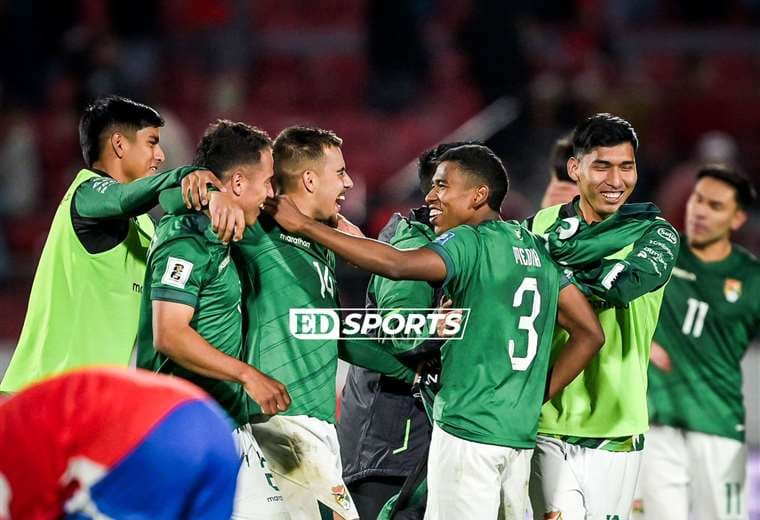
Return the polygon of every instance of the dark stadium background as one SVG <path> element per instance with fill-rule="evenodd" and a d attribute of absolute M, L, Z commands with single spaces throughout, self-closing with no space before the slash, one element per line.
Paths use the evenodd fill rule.
<path fill-rule="evenodd" d="M 393 212 L 419 203 L 412 160 L 425 148 L 449 138 L 485 140 L 504 160 L 513 181 L 504 216 L 524 217 L 536 209 L 548 177 L 548 155 L 553 141 L 586 115 L 607 110 L 631 120 L 643 142 L 638 157 L 639 183 L 633 199 L 655 201 L 678 228 L 696 165 L 703 161 L 729 161 L 760 181 L 760 0 L 577 0 L 573 1 L 427 0 L 200 0 L 62 1 L 0 1 L 0 375 L 20 331 L 33 274 L 56 204 L 82 163 L 76 133 L 77 116 L 85 104 L 98 94 L 119 93 L 159 107 L 168 122 L 161 139 L 169 167 L 187 162 L 204 126 L 217 117 L 243 120 L 263 128 L 273 136 L 287 125 L 306 124 L 333 129 L 343 138 L 348 168 L 356 184 L 343 211 L 373 237 Z M 750 442 L 757 451 L 760 440 L 760 349 L 752 348 L 746 359 Z M 345 305 L 362 304 L 366 276 L 342 264 L 340 274 Z M 760 253 L 760 219 L 756 213 L 737 239 L 751 250 Z M 754 460 L 754 509 L 760 516 L 760 461 Z"/>

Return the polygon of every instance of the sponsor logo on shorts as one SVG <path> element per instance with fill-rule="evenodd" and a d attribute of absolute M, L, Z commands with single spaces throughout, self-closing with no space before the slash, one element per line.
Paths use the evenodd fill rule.
<path fill-rule="evenodd" d="M 322 309 L 316 308 L 291 308 L 289 312 L 289 326 L 291 334 L 298 339 L 309 340 L 351 339 L 358 340 L 415 340 L 439 339 L 458 340 L 463 338 L 470 312 L 469 308 L 444 309 L 426 308 L 383 308 L 377 309 L 355 308 Z"/>
<path fill-rule="evenodd" d="M 347 511 L 351 509 L 351 503 L 350 498 L 346 489 L 344 485 L 338 485 L 331 488 L 331 493 L 340 507 Z"/>

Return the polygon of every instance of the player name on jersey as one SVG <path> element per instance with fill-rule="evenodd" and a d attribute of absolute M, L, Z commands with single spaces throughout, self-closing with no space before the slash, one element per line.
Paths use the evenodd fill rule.
<path fill-rule="evenodd" d="M 524 248 L 513 246 L 513 250 L 515 261 L 517 264 L 530 267 L 541 267 L 541 261 L 538 254 L 534 249 L 530 248 Z"/>

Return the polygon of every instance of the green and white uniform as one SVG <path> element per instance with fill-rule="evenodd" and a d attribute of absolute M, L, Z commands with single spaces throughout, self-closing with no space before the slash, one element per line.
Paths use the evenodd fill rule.
<path fill-rule="evenodd" d="M 543 240 L 514 222 L 487 221 L 477 226 L 459 226 L 441 235 L 427 247 L 439 254 L 446 264 L 447 276 L 443 283 L 444 292 L 453 300 L 453 307 L 471 309 L 462 340 L 449 340 L 442 348 L 441 387 L 434 404 L 434 428 L 429 457 L 427 518 L 496 518 L 500 507 L 513 512 L 515 518 L 522 518 L 527 505 L 527 487 L 532 449 L 535 445 L 537 426 L 545 389 L 552 335 L 556 319 L 559 289 L 568 282 L 548 255 Z"/>
<path fill-rule="evenodd" d="M 242 239 L 234 248 L 239 252 L 247 329 L 245 344 L 247 362 L 285 385 L 292 400 L 289 410 L 262 422 L 258 406 L 250 399 L 248 412 L 254 417 L 251 427 L 277 480 L 289 510 L 294 518 L 316 514 L 318 501 L 347 518 L 357 518 L 356 510 L 343 480 L 337 436 L 335 430 L 337 356 L 351 362 L 410 382 L 414 374 L 390 354 L 371 342 L 342 343 L 337 340 L 299 340 L 290 332 L 290 308 L 331 309 L 340 308 L 335 278 L 335 255 L 318 244 L 280 228 L 272 218 L 262 213 L 255 225 L 247 228 Z M 161 204 L 168 212 L 182 212 L 184 207 L 179 190 L 169 190 L 161 195 Z"/>
<path fill-rule="evenodd" d="M 215 348 L 236 359 L 243 359 L 243 322 L 241 312 L 241 286 L 237 268 L 230 255 L 230 248 L 222 244 L 210 227 L 209 218 L 203 214 L 195 213 L 180 216 L 166 215 L 160 221 L 149 252 L 138 339 L 138 367 L 184 378 L 198 385 L 216 399 L 234 421 L 235 435 L 243 460 L 239 474 L 233 519 L 250 519 L 285 520 L 289 518 L 280 492 L 257 443 L 247 425 L 249 418 L 248 406 L 249 398 L 241 384 L 203 376 L 185 368 L 154 349 L 153 336 L 152 301 L 174 302 L 192 307 L 195 311 L 189 325 Z"/>
<path fill-rule="evenodd" d="M 746 450 L 744 443 L 745 410 L 743 401 L 741 361 L 751 341 L 760 330 L 760 301 L 756 296 L 760 291 L 760 261 L 740 247 L 733 244 L 731 254 L 720 262 L 703 262 L 691 252 L 684 237 L 673 277 L 666 290 L 660 319 L 654 339 L 668 352 L 673 368 L 667 374 L 651 364 L 649 370 L 649 412 L 653 427 L 648 436 L 640 483 L 646 518 L 687 518 L 690 507 L 696 519 L 747 519 L 745 498 Z"/>
<path fill-rule="evenodd" d="M 126 184 L 119 183 L 102 172 L 84 169 L 79 172 L 57 208 L 36 272 L 23 329 L 11 361 L 0 387 L 1 392 L 16 392 L 31 382 L 74 368 L 90 365 L 127 365 L 135 342 L 147 250 L 153 233 L 153 222 L 145 213 L 156 205 L 160 189 L 178 185 L 182 177 L 195 168 L 183 168 L 151 176 Z"/>
<path fill-rule="evenodd" d="M 160 222 L 149 251 L 138 337 L 138 367 L 160 373 L 176 375 L 195 383 L 214 397 L 238 426 L 248 423 L 248 396 L 239 383 L 202 376 L 185 368 L 153 348 L 152 300 L 179 303 L 195 309 L 190 325 L 201 336 L 218 350 L 236 359 L 243 359 L 243 339 L 240 278 L 235 263 L 231 261 L 229 247 L 222 244 L 210 228 L 209 218 L 202 214 L 190 214 L 181 216 L 165 215 Z"/>
<path fill-rule="evenodd" d="M 583 372 L 552 400 L 544 405 L 539 426 L 539 438 L 533 463 L 531 494 L 535 518 L 543 518 L 544 512 L 561 511 L 565 519 L 618 517 L 622 520 L 628 516 L 637 478 L 644 433 L 648 430 L 646 392 L 649 351 L 660 308 L 664 287 L 670 276 L 678 252 L 678 235 L 669 223 L 658 217 L 660 211 L 652 204 L 627 204 L 602 222 L 589 225 L 582 219 L 577 198 L 571 203 L 544 209 L 527 221 L 532 231 L 546 235 L 553 258 L 566 267 L 579 287 L 588 295 L 605 334 L 605 343 Z M 558 327 L 553 341 L 552 359 L 558 354 L 569 335 Z"/>

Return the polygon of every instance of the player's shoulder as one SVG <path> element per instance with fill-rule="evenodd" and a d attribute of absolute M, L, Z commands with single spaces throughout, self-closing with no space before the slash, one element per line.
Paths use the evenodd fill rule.
<path fill-rule="evenodd" d="M 217 248 L 224 247 L 211 230 L 209 217 L 199 213 L 176 215 L 167 214 L 163 216 L 156 227 L 154 238 L 150 250 L 165 249 L 187 248 L 201 252 L 210 252 Z"/>
<path fill-rule="evenodd" d="M 753 276 L 760 277 L 760 259 L 751 252 L 736 243 L 732 244 L 734 254 L 739 258 L 745 268 L 752 271 Z"/>

